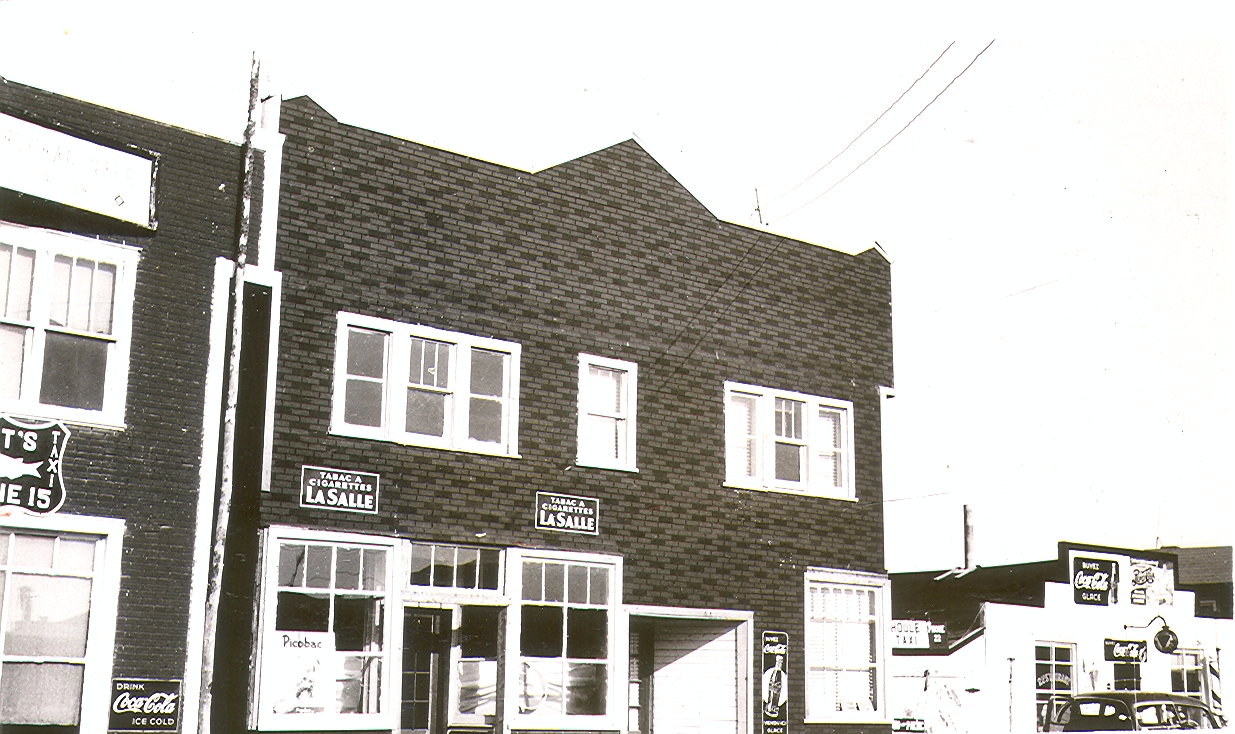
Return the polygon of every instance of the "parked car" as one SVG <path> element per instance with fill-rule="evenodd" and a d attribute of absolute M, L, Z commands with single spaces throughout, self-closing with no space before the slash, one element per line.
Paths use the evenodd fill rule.
<path fill-rule="evenodd" d="M 1046 711 L 1057 711 L 1056 718 L 1043 727 L 1045 731 L 1080 732 L 1201 729 L 1225 729 L 1225 721 L 1198 700 L 1178 694 L 1135 691 L 1110 691 L 1072 696 L 1063 705 L 1045 707 Z"/>

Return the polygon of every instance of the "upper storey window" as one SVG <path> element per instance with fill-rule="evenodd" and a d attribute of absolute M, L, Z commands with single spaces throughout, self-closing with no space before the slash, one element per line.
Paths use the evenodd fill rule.
<path fill-rule="evenodd" d="M 340 312 L 338 324 L 332 430 L 337 433 L 431 447 L 516 456 L 517 450 L 519 344 Z"/>
<path fill-rule="evenodd" d="M 853 407 L 851 402 L 779 390 L 725 382 L 727 484 L 743 488 L 785 491 L 847 499 L 855 498 L 852 440 Z"/>
<path fill-rule="evenodd" d="M 122 426 L 130 347 L 134 275 L 140 253 L 136 248 L 37 229 L 0 223 L 0 412 L 52 418 L 98 425 Z"/>
<path fill-rule="evenodd" d="M 635 471 L 637 368 L 636 363 L 583 354 L 579 355 L 579 415 L 577 463 L 581 465 Z"/>

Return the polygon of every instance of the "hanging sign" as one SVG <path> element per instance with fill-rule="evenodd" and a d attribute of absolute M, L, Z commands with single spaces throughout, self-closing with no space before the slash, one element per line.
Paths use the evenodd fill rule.
<path fill-rule="evenodd" d="M 1178 647 L 1178 637 L 1176 633 L 1164 624 L 1162 628 L 1154 635 L 1154 646 L 1161 652 L 1167 654 L 1173 653 Z"/>
<path fill-rule="evenodd" d="M 1104 639 L 1104 657 L 1105 661 L 1124 662 L 1145 662 L 1147 658 L 1147 643 L 1143 641 L 1131 641 Z"/>
<path fill-rule="evenodd" d="M 0 113 L 0 187 L 135 224 L 152 230 L 156 228 L 154 209 L 155 156 L 146 157 L 108 147 Z"/>
<path fill-rule="evenodd" d="M 762 635 L 762 706 L 763 734 L 787 734 L 788 710 L 787 704 L 789 688 L 788 677 L 788 634 L 782 631 L 764 631 Z"/>
<path fill-rule="evenodd" d="M 62 477 L 62 461 L 70 433 L 63 423 L 56 421 L 28 421 L 8 416 L 0 416 L 0 506 L 14 508 L 38 515 L 50 514 L 59 510 L 65 500 L 65 492 Z"/>
<path fill-rule="evenodd" d="M 1113 605 L 1118 603 L 1118 562 L 1114 560 L 1091 558 L 1076 556 L 1073 560 L 1073 571 L 1072 582 L 1075 603 L 1089 605 Z"/>
<path fill-rule="evenodd" d="M 600 505 L 598 499 L 546 492 L 536 492 L 535 529 L 599 535 L 599 511 Z"/>
<path fill-rule="evenodd" d="M 108 732 L 174 732 L 179 730 L 181 680 L 114 679 L 112 685 Z"/>
<path fill-rule="evenodd" d="M 379 482 L 380 478 L 378 474 L 309 466 L 303 466 L 300 506 L 373 514 L 377 514 Z"/>

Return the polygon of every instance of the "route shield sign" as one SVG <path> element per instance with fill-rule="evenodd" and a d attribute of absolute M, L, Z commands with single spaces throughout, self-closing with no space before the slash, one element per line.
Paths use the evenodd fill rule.
<path fill-rule="evenodd" d="M 40 515 L 54 513 L 64 504 L 65 492 L 62 477 L 62 461 L 70 433 L 63 423 L 56 421 L 33 421 L 0 415 L 0 509 L 13 508 Z"/>

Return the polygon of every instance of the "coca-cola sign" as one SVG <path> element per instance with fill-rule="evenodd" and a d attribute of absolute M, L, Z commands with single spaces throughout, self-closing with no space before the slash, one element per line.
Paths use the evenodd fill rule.
<path fill-rule="evenodd" d="M 765 630 L 762 634 L 762 705 L 763 734 L 787 734 L 789 685 L 788 676 L 788 636 L 787 632 Z"/>
<path fill-rule="evenodd" d="M 112 689 L 108 732 L 175 732 L 179 730 L 181 694 L 181 680 L 114 679 Z"/>
<path fill-rule="evenodd" d="M 1147 658 L 1147 643 L 1143 641 L 1132 641 L 1104 639 L 1104 656 L 1106 661 L 1125 662 L 1145 662 Z"/>
<path fill-rule="evenodd" d="M 1072 581 L 1075 603 L 1090 605 L 1110 605 L 1118 603 L 1118 564 L 1115 560 L 1088 558 L 1078 556 L 1073 558 Z"/>

